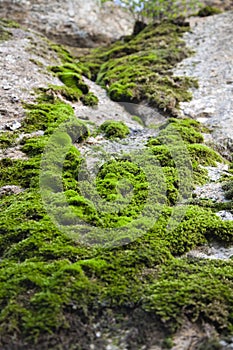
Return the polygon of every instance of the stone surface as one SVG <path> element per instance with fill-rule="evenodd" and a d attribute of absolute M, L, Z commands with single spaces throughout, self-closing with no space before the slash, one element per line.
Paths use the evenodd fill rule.
<path fill-rule="evenodd" d="M 13 35 L 9 41 L 0 41 L 0 94 L 1 98 L 0 115 L 0 130 L 20 130 L 20 123 L 25 114 L 22 104 L 22 102 L 29 103 L 35 101 L 35 94 L 34 89 L 47 86 L 49 84 L 62 85 L 60 80 L 47 71 L 46 67 L 53 64 L 61 64 L 55 53 L 49 49 L 47 41 L 42 37 L 29 30 L 17 29 L 10 29 Z"/>
<path fill-rule="evenodd" d="M 82 47 L 93 47 L 110 42 L 124 35 L 131 34 L 133 30 L 134 20 L 130 13 L 126 12 L 125 10 L 111 2 L 106 2 L 102 7 L 99 0 L 90 0 L 86 1 L 80 0 L 53 0 L 49 1 L 45 0 L 0 0 L 0 17 L 13 19 L 26 26 L 40 31 L 48 36 L 49 38 L 66 45 Z"/>
<path fill-rule="evenodd" d="M 8 196 L 14 194 L 18 194 L 24 190 L 20 187 L 15 185 L 7 185 L 0 188 L 0 198 L 6 196 Z"/>
<path fill-rule="evenodd" d="M 218 149 L 224 156 L 229 155 L 233 150 L 233 53 L 233 11 L 203 18 L 193 18 L 190 20 L 191 28 L 191 32 L 186 33 L 184 37 L 187 45 L 195 51 L 194 55 L 182 61 L 174 71 L 174 74 L 181 75 L 191 76 L 199 80 L 199 88 L 193 90 L 193 97 L 192 101 L 181 104 L 181 114 L 199 120 L 212 130 L 212 136 L 207 135 L 208 142 L 216 144 Z"/>
<path fill-rule="evenodd" d="M 216 7 L 222 10 L 232 10 L 233 8 L 233 1 L 231 0 L 205 0 L 202 2 L 206 4 L 204 5 Z"/>
<path fill-rule="evenodd" d="M 200 199 L 204 199 L 211 200 L 214 202 L 220 203 L 227 202 L 225 198 L 225 193 L 223 189 L 222 188 L 221 176 L 229 176 L 230 178 L 230 173 L 228 173 L 228 165 L 226 164 L 218 163 L 216 167 L 212 167 L 210 166 L 204 167 L 208 172 L 209 181 L 208 183 L 203 185 L 204 186 L 196 186 L 195 190 L 193 191 L 194 195 Z"/>

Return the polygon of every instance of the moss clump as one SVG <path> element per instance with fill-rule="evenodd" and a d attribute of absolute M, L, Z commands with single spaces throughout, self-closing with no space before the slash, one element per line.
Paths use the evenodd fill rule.
<path fill-rule="evenodd" d="M 106 121 L 99 127 L 99 132 L 103 132 L 105 137 L 109 139 L 120 138 L 122 139 L 126 137 L 130 132 L 129 128 L 122 122 L 118 121 L 110 120 Z"/>
<path fill-rule="evenodd" d="M 182 34 L 189 29 L 186 25 L 177 25 L 171 22 L 165 21 L 159 24 L 150 25 L 138 34 L 129 38 L 117 42 L 108 47 L 93 50 L 92 53 L 80 59 L 91 72 L 92 79 L 107 89 L 109 96 L 116 101 L 124 101 L 137 103 L 143 101 L 157 107 L 162 111 L 176 114 L 179 102 L 190 100 L 191 96 L 187 89 L 196 84 L 193 79 L 172 76 L 171 69 L 177 63 L 190 54 L 190 52 L 185 46 L 181 38 Z"/>
<path fill-rule="evenodd" d="M 169 323 L 174 328 L 174 321 L 176 325 L 182 322 L 183 317 L 186 317 L 193 322 L 198 322 L 204 318 L 207 322 L 211 322 L 219 330 L 226 328 L 230 318 L 229 309 L 232 309 L 232 299 L 231 297 L 232 281 L 229 277 L 232 270 L 232 262 L 200 260 L 199 262 L 195 261 L 194 260 L 175 260 L 164 265 L 157 281 L 151 287 L 150 292 L 150 296 L 145 298 L 144 305 L 147 311 L 152 310 L 161 317 L 164 322 Z M 222 282 L 223 277 L 226 281 L 223 286 Z"/>
<path fill-rule="evenodd" d="M 203 126 L 198 122 L 194 120 L 190 119 L 179 119 L 169 118 L 167 124 L 162 127 L 165 129 L 160 131 L 159 136 L 155 138 L 151 138 L 148 142 L 149 146 L 157 145 L 161 145 L 169 142 L 168 132 L 170 128 L 170 141 L 174 142 L 175 138 L 177 141 L 181 140 L 187 144 L 193 144 L 202 143 L 204 140 L 203 136 L 201 132 L 203 131 Z"/>
<path fill-rule="evenodd" d="M 15 21 L 3 18 L 0 18 L 0 25 L 1 25 L 8 28 L 20 28 L 20 27 L 19 23 L 15 22 Z"/>
<path fill-rule="evenodd" d="M 16 141 L 17 135 L 16 133 L 10 132 L 0 132 L 0 149 L 5 149 L 10 147 L 14 145 Z"/>
<path fill-rule="evenodd" d="M 11 34 L 8 30 L 4 29 L 5 28 L 1 26 L 1 23 L 0 26 L 0 41 L 6 41 L 10 39 L 11 37 L 12 39 L 12 32 Z"/>
<path fill-rule="evenodd" d="M 222 11 L 218 8 L 210 6 L 205 6 L 199 10 L 197 14 L 200 17 L 204 17 L 213 15 L 222 13 Z"/>
<path fill-rule="evenodd" d="M 63 97 L 68 101 L 75 102 L 80 101 L 80 100 L 83 95 L 82 91 L 77 89 L 74 89 L 65 85 L 59 86 L 61 85 L 51 85 L 47 88 L 43 89 L 43 91 L 47 97 L 47 98 L 54 99 L 54 95 L 58 97 L 59 95 Z"/>
<path fill-rule="evenodd" d="M 51 101 L 49 97 L 47 102 L 46 100 L 48 96 L 46 94 L 45 102 L 43 101 L 36 104 L 25 104 L 25 108 L 27 109 L 27 114 L 22 124 L 23 131 L 30 132 L 38 130 L 42 130 L 45 131 L 45 136 L 50 135 L 62 122 L 67 128 L 68 134 L 72 134 L 73 141 L 79 142 L 85 139 L 89 134 L 87 126 L 81 121 L 77 121 L 76 126 L 73 125 L 72 121 L 72 117 L 74 117 L 74 113 L 73 108 L 69 105 L 56 98 Z M 77 126 L 79 123 L 79 131 L 77 136 Z"/>
<path fill-rule="evenodd" d="M 89 93 L 85 95 L 80 98 L 80 99 L 85 106 L 90 106 L 90 107 L 98 105 L 98 97 L 94 95 L 95 94 L 91 92 L 87 92 Z"/>
<path fill-rule="evenodd" d="M 62 102 L 57 99 L 54 103 L 47 102 L 43 103 L 43 102 L 36 104 L 25 104 L 25 108 L 27 109 L 27 114 L 22 124 L 23 131 L 30 132 L 38 130 L 42 130 L 48 133 L 52 132 L 52 130 L 62 122 L 69 119 L 70 115 L 73 115 L 73 111 L 72 107 Z"/>
<path fill-rule="evenodd" d="M 11 39 L 13 36 L 11 32 L 8 30 L 11 28 L 19 28 L 19 24 L 13 21 L 1 18 L 0 19 L 0 41 L 5 41 Z"/>
<path fill-rule="evenodd" d="M 44 137 L 43 136 L 39 137 L 34 137 L 27 139 L 27 138 L 22 140 L 21 143 L 22 147 L 21 148 L 22 151 L 31 157 L 33 157 L 41 154 L 43 151 L 47 143 L 48 137 Z"/>
<path fill-rule="evenodd" d="M 223 185 L 223 187 L 222 187 L 225 192 L 225 195 L 226 199 L 233 200 L 233 180 L 232 180 L 228 182 Z"/>
<path fill-rule="evenodd" d="M 61 66 L 56 66 L 50 67 L 51 71 L 54 72 L 65 85 L 65 87 L 51 86 L 49 88 L 59 93 L 66 98 L 71 101 L 77 101 L 82 100 L 83 104 L 89 106 L 93 106 L 98 104 L 98 99 L 93 93 L 89 92 L 89 88 L 87 84 L 84 83 L 82 76 L 84 74 L 88 76 L 90 71 L 81 63 L 73 64 L 75 63 L 66 63 Z"/>
<path fill-rule="evenodd" d="M 56 44 L 52 42 L 47 39 L 45 39 L 49 45 L 51 49 L 57 53 L 62 62 L 66 64 L 67 63 L 71 63 L 71 65 L 74 61 L 74 57 L 72 57 L 71 53 L 62 46 L 63 45 Z"/>
<path fill-rule="evenodd" d="M 0 186 L 9 185 L 18 185 L 24 187 L 22 188 L 29 187 L 34 187 L 38 185 L 38 182 L 35 182 L 35 177 L 38 177 L 39 175 L 40 160 L 37 156 L 33 158 L 28 160 L 13 160 L 9 158 L 4 158 L 0 160 L 1 177 Z"/>
<path fill-rule="evenodd" d="M 217 162 L 223 162 L 222 157 L 216 152 L 210 148 L 202 144 L 203 140 L 203 137 L 201 133 L 203 127 L 199 122 L 189 119 L 178 119 L 170 118 L 166 124 L 164 125 L 156 138 L 152 138 L 148 141 L 147 145 L 151 150 L 162 167 L 166 167 L 169 174 L 175 173 L 172 169 L 179 168 L 184 160 L 186 159 L 188 167 L 190 162 L 191 162 L 194 179 L 194 184 L 202 184 L 206 182 L 208 178 L 206 169 L 203 169 L 203 166 L 215 166 Z M 173 183 L 177 185 L 177 176 L 169 176 L 169 181 L 170 187 L 173 177 Z M 174 194 L 177 192 L 174 188 L 169 190 Z M 171 171 L 168 171 L 169 167 Z"/>
<path fill-rule="evenodd" d="M 135 121 L 141 125 L 144 126 L 144 122 L 143 121 L 139 116 L 132 116 L 132 120 Z"/>

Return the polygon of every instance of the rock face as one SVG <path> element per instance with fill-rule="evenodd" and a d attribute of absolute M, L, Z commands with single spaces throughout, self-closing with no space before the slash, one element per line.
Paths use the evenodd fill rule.
<path fill-rule="evenodd" d="M 219 0 L 204 0 L 206 1 L 202 1 L 208 6 L 211 6 L 219 8 L 222 10 L 232 10 L 233 6 L 233 1 L 231 0 L 223 0 L 225 1 Z"/>
<path fill-rule="evenodd" d="M 37 30 L 45 34 L 51 39 L 62 44 L 81 47 L 93 47 L 110 42 L 124 35 L 130 34 L 133 30 L 134 20 L 132 16 L 120 7 L 115 5 L 111 2 L 106 2 L 102 7 L 99 0 L 90 0 L 86 1 L 78 0 L 54 0 L 50 1 L 44 0 L 4 0 L 0 2 L 0 17 L 16 20 L 20 23 Z"/>
<path fill-rule="evenodd" d="M 12 35 L 11 40 L 4 41 L 0 41 L 0 90 L 1 98 L 0 121 L 0 130 L 14 130 L 20 127 L 20 123 L 25 114 L 21 101 L 28 103 L 34 102 L 35 97 L 34 89 L 46 86 L 48 84 L 61 85 L 60 80 L 47 71 L 44 67 L 54 64 L 59 64 L 60 61 L 54 51 L 50 50 L 48 44 L 44 38 L 31 31 L 25 31 L 19 28 L 10 29 Z"/>
<path fill-rule="evenodd" d="M 199 88 L 193 91 L 193 101 L 181 103 L 181 112 L 184 116 L 194 118 L 205 124 L 212 132 L 212 137 L 206 134 L 206 141 L 216 144 L 219 151 L 225 156 L 229 155 L 233 150 L 233 112 L 232 105 L 233 81 L 232 77 L 233 73 L 232 59 L 233 55 L 233 29 L 232 25 L 233 15 L 233 11 L 229 11 L 221 14 L 204 18 L 195 18 L 191 19 L 191 26 L 192 30 L 184 36 L 187 46 L 192 47 L 195 51 L 194 55 L 182 61 L 174 71 L 175 75 L 182 75 L 191 76 L 199 80 Z"/>

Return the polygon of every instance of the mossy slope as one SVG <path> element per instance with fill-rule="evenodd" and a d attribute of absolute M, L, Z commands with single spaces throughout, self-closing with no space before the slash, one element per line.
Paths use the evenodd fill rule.
<path fill-rule="evenodd" d="M 104 163 L 95 181 L 98 195 L 106 200 L 106 205 L 117 200 L 124 204 L 124 191 L 130 191 L 129 181 L 135 190 L 130 203 L 122 212 L 107 213 L 98 211 L 92 201 L 83 196 L 80 188 L 79 171 L 83 160 L 74 143 L 84 142 L 89 136 L 88 126 L 80 121 L 78 138 L 72 126 L 73 108 L 46 89 L 36 104 L 24 105 L 27 112 L 23 125 L 23 132 L 43 130 L 44 136 L 28 138 L 21 141 L 21 150 L 28 156 L 28 160 L 13 160 L 5 158 L 1 160 L 1 185 L 14 184 L 24 187 L 24 193 L 1 198 L 0 229 L 0 253 L 1 257 L 0 284 L 0 348 L 13 348 L 21 344 L 24 349 L 58 348 L 65 345 L 67 337 L 77 340 L 69 342 L 71 349 L 90 349 L 91 342 L 96 340 L 93 322 L 98 322 L 102 315 L 111 314 L 110 325 L 114 318 L 126 323 L 128 328 L 133 327 L 129 315 L 136 310 L 140 310 L 134 320 L 134 327 L 142 323 L 140 315 L 165 329 L 167 334 L 172 334 L 186 317 L 192 321 L 212 323 L 219 331 L 232 332 L 232 316 L 233 312 L 232 281 L 233 270 L 232 261 L 207 261 L 181 258 L 182 254 L 199 245 L 214 240 L 227 244 L 233 242 L 233 222 L 223 221 L 215 215 L 214 210 L 186 203 L 185 212 L 181 220 L 173 220 L 174 230 L 167 229 L 179 195 L 179 177 L 177 165 L 182 164 L 182 153 L 174 163 L 171 151 L 166 145 L 176 143 L 181 139 L 187 150 L 195 174 L 194 183 L 200 183 L 203 174 L 201 165 L 212 165 L 223 160 L 218 154 L 202 144 L 202 126 L 196 121 L 169 119 L 158 137 L 148 141 L 147 147 L 153 160 L 159 161 L 167 186 L 167 192 L 161 194 L 158 203 L 152 207 L 148 206 L 148 211 L 159 209 L 159 216 L 155 223 L 148 228 L 147 217 L 142 218 L 134 227 L 139 212 L 145 207 L 149 188 L 147 175 L 131 160 L 130 155 Z M 53 180 L 49 185 L 54 191 L 50 201 L 63 219 L 71 225 L 77 216 L 82 218 L 86 224 L 80 225 L 80 232 L 85 234 L 89 222 L 101 238 L 105 228 L 123 227 L 132 223 L 132 230 L 141 230 L 139 235 L 116 237 L 123 244 L 110 247 L 81 244 L 80 240 L 74 239 L 58 228 L 46 211 L 41 196 L 39 187 L 41 158 L 50 136 L 63 122 L 70 141 L 70 148 L 66 155 L 63 167 L 62 184 L 66 199 L 73 212 L 72 218 L 60 208 L 61 198 L 59 191 L 60 185 L 53 165 L 60 162 L 56 157 L 58 150 L 54 147 L 47 170 Z M 160 59 L 157 71 L 153 71 L 155 61 L 146 64 L 142 75 L 149 78 L 149 67 L 153 72 L 153 80 L 160 73 L 164 63 L 164 71 L 168 68 L 171 47 L 165 43 L 178 38 L 183 29 L 172 24 L 167 28 L 163 23 L 160 27 L 148 28 L 136 38 L 129 38 L 129 51 L 135 45 L 135 52 L 128 52 L 124 43 L 118 53 L 113 45 L 113 58 L 117 55 L 123 60 L 130 54 L 140 58 L 140 52 L 147 51 L 149 46 L 160 45 L 160 58 L 163 51 L 164 61 Z M 78 67 L 65 65 L 54 69 L 75 95 L 78 89 L 87 95 L 86 86 L 76 86 L 80 83 Z M 96 51 L 96 66 L 92 67 L 88 57 L 88 65 L 93 74 L 102 69 L 100 80 L 107 84 L 105 80 L 107 64 L 113 64 L 108 48 Z M 170 67 L 184 56 L 185 49 L 181 43 L 170 63 Z M 8 143 L 6 135 L 2 135 L 1 144 L 4 148 L 16 140 L 14 133 Z M 138 100 L 155 101 L 146 96 L 146 84 L 139 87 L 143 90 Z M 149 343 L 149 338 L 137 338 L 137 346 Z M 131 77 L 133 85 L 138 76 L 138 72 Z M 183 181 L 184 188 L 190 188 L 190 184 Z M 156 106 L 163 107 L 156 98 Z M 147 329 L 149 324 L 143 324 L 142 329 Z M 170 132 L 172 127 L 178 134 Z M 110 87 L 115 83 L 109 80 Z M 73 333 L 80 335 L 78 340 Z M 125 178 L 128 182 L 120 184 Z M 104 59 L 106 66 L 101 66 Z M 180 79 L 178 86 L 183 86 Z M 112 326 L 107 325 L 108 332 Z"/>
<path fill-rule="evenodd" d="M 170 207 L 165 204 L 158 220 L 147 232 L 127 245 L 110 249 L 98 247 L 89 247 L 76 242 L 60 231 L 53 223 L 45 210 L 38 191 L 40 159 L 49 135 L 58 125 L 71 117 L 74 109 L 59 100 L 50 101 L 27 106 L 28 114 L 23 126 L 25 131 L 40 129 L 44 130 L 44 136 L 31 138 L 21 141 L 23 151 L 29 156 L 28 160 L 15 161 L 7 159 L 1 160 L 2 172 L 2 184 L 17 184 L 25 188 L 24 192 L 16 196 L 10 196 L 1 199 L 0 227 L 2 268 L 0 273 L 1 287 L 1 324 L 2 344 L 11 336 L 19 339 L 39 341 L 44 334 L 51 332 L 55 334 L 71 327 L 69 320 L 85 316 L 87 323 L 104 308 L 127 308 L 131 310 L 138 306 L 149 314 L 153 314 L 172 331 L 181 323 L 184 315 L 194 321 L 204 319 L 215 324 L 219 329 L 230 329 L 233 306 L 231 292 L 231 280 L 225 277 L 231 275 L 231 262 L 208 262 L 203 269 L 203 262 L 180 260 L 176 257 L 209 240 L 215 239 L 226 242 L 232 242 L 233 227 L 231 222 L 222 222 L 210 209 L 188 206 L 184 218 L 174 231 L 168 231 L 166 227 L 172 211 L 172 205 L 177 201 L 173 193 L 176 187 L 173 173 L 171 177 L 169 199 Z M 133 200 L 117 225 L 124 226 L 128 219 L 132 220 L 147 196 L 147 185 L 145 175 L 139 172 L 128 159 L 107 163 L 98 175 L 97 189 L 107 201 L 114 201 L 121 194 L 115 190 L 117 181 L 126 177 L 131 177 L 133 186 L 138 189 Z M 77 173 L 81 159 L 78 150 L 71 148 L 67 155 L 63 171 L 63 184 L 70 206 L 77 210 L 77 214 L 98 227 L 103 225 L 103 214 L 96 212 L 94 208 L 79 192 Z M 171 119 L 166 126 L 175 125 L 185 140 L 188 147 L 192 146 L 191 159 L 198 164 L 211 164 L 220 157 L 197 142 L 202 142 L 201 127 L 197 122 L 187 120 L 181 121 Z M 166 127 L 157 139 L 151 139 L 148 145 L 153 151 L 155 158 L 162 149 L 160 160 L 166 174 L 176 171 L 169 154 L 164 154 L 163 137 L 167 132 Z M 106 218 L 104 226 L 113 227 L 116 214 Z M 81 122 L 80 127 L 83 131 L 83 141 L 88 135 L 87 127 Z M 215 309 L 220 303 L 223 308 Z M 71 129 L 69 133 L 72 140 L 72 134 Z"/>
<path fill-rule="evenodd" d="M 176 115 L 179 102 L 183 101 L 187 101 L 191 99 L 191 95 L 188 88 L 197 84 L 194 80 L 187 78 L 173 76 L 171 72 L 172 67 L 190 54 L 181 38 L 184 32 L 189 29 L 186 24 L 180 25 L 170 22 L 163 21 L 162 23 L 148 26 L 136 36 L 126 37 L 106 48 L 96 49 L 85 57 L 80 59 L 90 70 L 92 78 L 99 84 L 106 88 L 111 99 L 116 101 L 137 103 L 142 101 L 148 103 L 164 112 Z"/>

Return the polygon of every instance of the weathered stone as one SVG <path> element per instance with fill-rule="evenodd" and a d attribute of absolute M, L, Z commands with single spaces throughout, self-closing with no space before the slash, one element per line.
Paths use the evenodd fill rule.
<path fill-rule="evenodd" d="M 221 14 L 202 18 L 191 18 L 190 22 L 192 30 L 184 35 L 187 46 L 192 47 L 195 51 L 194 55 L 182 61 L 174 71 L 174 75 L 182 75 L 191 76 L 197 79 L 199 83 L 199 89 L 193 89 L 193 99 L 189 102 L 181 103 L 181 114 L 184 116 L 194 118 L 205 124 L 212 132 L 211 137 L 207 136 L 206 140 L 208 143 L 215 144 L 218 151 L 224 156 L 229 158 L 233 148 L 233 111 L 232 107 L 233 95 L 232 85 L 228 83 L 232 79 L 233 69 L 232 61 L 233 53 L 233 28 L 232 24 L 233 16 L 233 11 L 229 11 Z"/>
<path fill-rule="evenodd" d="M 24 190 L 20 187 L 15 185 L 7 185 L 0 188 L 0 198 L 6 196 L 8 196 L 14 194 L 18 194 Z"/>
<path fill-rule="evenodd" d="M 0 17 L 13 19 L 26 26 L 40 31 L 45 34 L 50 38 L 60 43 L 72 46 L 85 47 L 93 47 L 110 42 L 124 35 L 132 33 L 134 24 L 134 20 L 131 14 L 120 7 L 111 2 L 107 2 L 101 7 L 100 2 L 96 0 L 89 0 L 84 2 L 80 0 L 73 1 L 69 0 L 54 0 L 50 1 L 44 0 L 32 0 L 26 1 L 20 0 L 16 1 L 10 0 L 2 0 L 0 3 Z"/>

